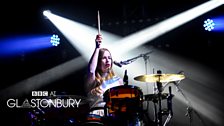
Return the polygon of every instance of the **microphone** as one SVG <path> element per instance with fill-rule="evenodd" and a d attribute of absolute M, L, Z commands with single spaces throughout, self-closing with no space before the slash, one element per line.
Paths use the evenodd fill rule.
<path fill-rule="evenodd" d="M 120 64 L 123 65 L 127 65 L 131 63 L 130 61 L 121 61 Z"/>
<path fill-rule="evenodd" d="M 113 63 L 118 66 L 121 67 L 123 66 L 121 65 L 126 65 L 130 64 L 130 61 L 119 61 L 121 62 L 114 61 Z"/>
<path fill-rule="evenodd" d="M 113 62 L 116 66 L 121 67 L 122 67 L 122 64 L 116 61 Z"/>

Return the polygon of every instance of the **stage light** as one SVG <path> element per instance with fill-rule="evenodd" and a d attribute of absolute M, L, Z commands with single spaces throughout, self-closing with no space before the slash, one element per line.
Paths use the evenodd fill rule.
<path fill-rule="evenodd" d="M 208 18 L 205 22 L 204 20 L 204 25 L 202 25 L 206 28 L 204 29 L 210 31 L 215 32 L 224 31 L 224 16 L 216 16 L 218 17 L 213 17 L 209 19 Z"/>
<path fill-rule="evenodd" d="M 44 16 L 46 16 L 50 14 L 52 12 L 49 10 L 44 10 L 43 13 Z"/>
<path fill-rule="evenodd" d="M 214 29 L 215 23 L 212 21 L 214 20 L 208 19 L 204 21 L 204 25 L 203 25 L 205 28 L 205 30 L 210 31 L 212 31 Z"/>
<path fill-rule="evenodd" d="M 60 38 L 57 36 L 59 35 L 53 34 L 50 41 L 53 46 L 58 46 L 60 43 Z"/>
<path fill-rule="evenodd" d="M 86 60 L 89 60 L 90 57 L 92 52 L 88 50 L 91 50 L 95 48 L 94 39 L 95 41 L 96 34 L 98 34 L 98 32 L 96 28 L 85 25 L 74 21 L 57 15 L 53 13 L 47 13 L 47 17 L 55 26 L 70 43 L 77 49 Z M 108 43 L 112 43 L 121 38 L 118 36 L 101 30 L 101 33 L 103 37 L 103 41 L 102 46 L 109 47 L 108 44 Z"/>
<path fill-rule="evenodd" d="M 2 57 L 13 56 L 18 55 L 22 53 L 28 53 L 36 51 L 42 49 L 51 47 L 51 43 L 50 45 L 49 40 L 50 36 L 49 35 L 39 36 L 32 36 L 28 35 L 30 36 L 20 36 L 3 39 L 0 40 L 1 41 L 0 46 L 1 50 L 0 53 L 0 57 Z"/>

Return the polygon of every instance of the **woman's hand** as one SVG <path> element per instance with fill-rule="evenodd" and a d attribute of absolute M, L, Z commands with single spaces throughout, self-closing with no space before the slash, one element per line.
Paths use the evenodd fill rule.
<path fill-rule="evenodd" d="M 91 90 L 91 94 L 98 96 L 102 96 L 104 92 L 100 87 L 99 85 L 98 87 L 94 88 Z"/>
<path fill-rule="evenodd" d="M 102 42 L 102 35 L 98 34 L 96 37 L 95 41 L 96 43 L 96 48 L 100 48 L 100 46 Z"/>

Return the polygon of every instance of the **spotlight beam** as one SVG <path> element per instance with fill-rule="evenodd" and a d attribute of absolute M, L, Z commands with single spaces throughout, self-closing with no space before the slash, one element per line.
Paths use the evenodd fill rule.
<path fill-rule="evenodd" d="M 211 10 L 216 8 L 222 5 L 224 2 L 223 0 L 211 0 L 203 4 L 197 6 L 191 9 L 181 13 L 168 19 L 154 25 L 150 27 L 144 29 L 136 33 L 134 33 L 117 42 L 112 45 L 113 46 L 112 49 L 115 50 L 117 49 L 117 45 L 119 45 L 119 47 L 124 47 L 127 49 L 123 50 L 119 50 L 120 53 L 122 54 L 122 53 L 130 51 L 132 49 L 144 44 L 145 43 L 150 41 L 170 31 L 190 21 Z"/>
<path fill-rule="evenodd" d="M 98 33 L 97 29 L 80 23 L 72 21 L 72 20 L 65 18 L 62 17 L 49 12 L 48 11 L 47 15 L 45 10 L 45 16 L 49 17 L 48 18 L 55 26 L 65 37 L 81 54 L 86 60 L 89 60 L 89 57 L 91 57 L 91 51 L 88 51 L 95 48 L 95 41 L 96 33 Z M 107 46 L 109 42 L 110 43 L 117 41 L 121 38 L 119 36 L 112 34 L 108 32 L 100 30 L 103 36 L 103 42 L 102 46 Z"/>
<path fill-rule="evenodd" d="M 19 97 L 25 94 L 25 95 L 29 93 L 34 90 L 38 89 L 45 85 L 53 82 L 70 74 L 73 72 L 78 70 L 85 66 L 86 62 L 86 60 L 81 57 L 81 56 L 79 57 L 74 59 L 48 70 L 38 74 L 32 77 L 26 79 L 11 86 L 7 88 L 0 91 L 0 97 L 2 98 L 15 97 Z"/>

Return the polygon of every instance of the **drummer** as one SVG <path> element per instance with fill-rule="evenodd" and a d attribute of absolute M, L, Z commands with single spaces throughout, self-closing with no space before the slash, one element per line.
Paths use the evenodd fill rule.
<path fill-rule="evenodd" d="M 89 113 L 91 114 L 100 115 L 100 116 L 104 116 L 104 111 L 103 107 L 105 106 L 105 102 L 103 100 L 103 95 L 106 90 L 112 87 L 123 85 L 123 79 L 115 75 L 115 74 L 112 68 L 113 64 L 113 60 L 111 54 L 109 50 L 105 48 L 101 48 L 102 40 L 102 35 L 98 34 L 96 37 L 95 42 L 95 49 L 92 55 L 88 65 L 88 73 L 85 85 L 85 90 L 87 94 L 87 96 L 91 99 L 89 104 L 90 106 L 90 110 L 93 110 Z M 96 109 L 99 108 L 101 109 Z"/>

